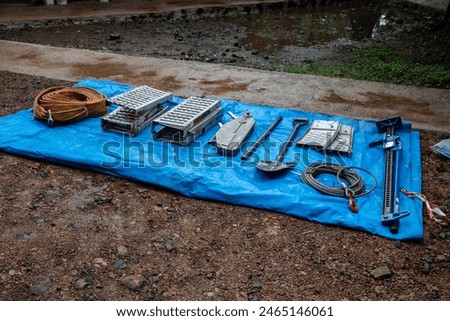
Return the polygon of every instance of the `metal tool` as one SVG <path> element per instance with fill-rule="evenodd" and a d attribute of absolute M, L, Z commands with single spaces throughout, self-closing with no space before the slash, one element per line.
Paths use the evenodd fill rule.
<path fill-rule="evenodd" d="M 151 109 L 171 99 L 173 95 L 170 93 L 164 92 L 148 86 L 140 86 L 121 94 L 117 95 L 111 98 L 106 99 L 108 102 L 126 108 L 131 113 L 138 114 Z"/>
<path fill-rule="evenodd" d="M 400 190 L 399 185 L 399 167 L 400 153 L 402 146 L 399 136 L 395 135 L 395 130 L 403 127 L 402 121 L 400 117 L 391 118 L 379 121 L 376 124 L 378 131 L 384 133 L 383 137 L 381 140 L 373 142 L 369 144 L 370 147 L 382 145 L 385 151 L 385 162 L 384 185 L 383 211 L 381 219 L 381 224 L 389 226 L 391 233 L 397 233 L 399 228 L 399 219 L 409 215 L 409 211 L 400 212 L 399 199 L 399 194 Z"/>
<path fill-rule="evenodd" d="M 149 110 L 147 110 L 136 114 L 128 109 L 123 107 L 119 107 L 109 114 L 102 117 L 101 122 L 102 129 L 106 131 L 112 131 L 120 133 L 126 134 L 133 137 L 139 133 L 143 129 L 148 126 L 153 118 L 157 116 L 163 109 L 161 105 Z"/>
<path fill-rule="evenodd" d="M 178 144 L 184 146 L 190 144 L 193 140 L 218 123 L 223 115 L 223 111 L 218 100 L 195 97 L 190 97 L 178 105 L 152 120 L 152 132 L 154 140 L 161 140 Z"/>
<path fill-rule="evenodd" d="M 233 120 L 222 125 L 218 131 L 210 141 L 210 143 L 215 145 L 218 153 L 222 155 L 229 156 L 233 156 L 239 151 L 241 146 L 253 130 L 255 122 L 254 119 L 247 110 L 242 117 L 236 117 L 233 113 L 229 112 L 228 113 L 233 119 Z"/>
<path fill-rule="evenodd" d="M 241 158 L 241 160 L 247 160 L 259 146 L 266 138 L 275 128 L 281 121 L 283 116 L 279 116 L 253 144 L 246 151 Z"/>
<path fill-rule="evenodd" d="M 354 131 L 352 126 L 344 125 L 337 121 L 314 120 L 309 128 L 306 132 L 296 143 L 297 146 L 310 146 L 320 150 L 335 152 L 345 153 L 350 155 L 352 152 L 353 137 Z"/>
<path fill-rule="evenodd" d="M 104 131 L 112 131 L 129 135 L 130 136 L 135 136 L 146 127 L 150 125 L 152 119 L 161 114 L 164 108 L 163 104 L 167 102 L 172 98 L 172 94 L 168 93 L 146 86 L 141 86 L 108 99 L 106 100 L 111 104 L 116 104 L 118 107 L 113 111 L 107 115 L 103 116 L 101 120 L 101 125 Z"/>
<path fill-rule="evenodd" d="M 266 172 L 276 172 L 287 169 L 295 167 L 296 163 L 292 162 L 282 163 L 282 161 L 285 155 L 287 150 L 292 143 L 297 133 L 300 128 L 308 123 L 310 119 L 302 118 L 294 118 L 293 121 L 294 128 L 291 133 L 287 140 L 283 144 L 281 148 L 278 155 L 276 161 L 272 162 L 273 161 L 261 161 L 255 166 L 259 169 Z"/>

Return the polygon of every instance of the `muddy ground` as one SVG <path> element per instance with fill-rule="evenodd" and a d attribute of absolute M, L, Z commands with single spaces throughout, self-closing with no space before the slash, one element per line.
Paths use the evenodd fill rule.
<path fill-rule="evenodd" d="M 424 240 L 420 242 L 397 242 L 357 231 L 315 223 L 272 212 L 186 198 L 151 186 L 83 170 L 68 168 L 0 153 L 0 299 L 5 300 L 450 300 L 449 274 L 450 268 L 450 229 L 424 217 Z M 194 32 L 183 24 L 195 27 L 197 23 L 184 22 L 177 35 L 162 37 L 144 41 L 146 32 L 158 32 L 148 28 L 138 19 L 133 25 L 109 22 L 101 31 L 96 24 L 66 26 L 57 37 L 45 38 L 51 45 L 72 46 L 137 54 L 147 54 L 156 48 L 169 48 L 163 55 L 179 59 L 195 59 L 208 60 L 214 52 L 219 55 L 214 62 L 235 58 L 237 64 L 248 60 L 239 58 L 242 52 L 255 59 L 249 66 L 261 68 L 267 61 L 261 50 L 240 45 L 243 36 L 234 27 L 224 28 L 218 37 L 228 36 L 223 41 L 230 50 L 205 45 L 216 35 L 213 31 L 220 22 L 205 25 Z M 423 192 L 446 212 L 450 211 L 449 183 L 450 173 L 448 160 L 432 153 L 430 147 L 449 135 L 421 132 Z M 71 85 L 57 80 L 1 72 L 0 117 L 30 107 L 35 96 L 42 89 L 59 84 Z M 41 41 L 48 30 L 41 28 L 11 32 L 10 36 L 22 41 Z M 370 273 L 381 267 L 387 267 L 390 273 L 378 280 Z M 198 43 L 201 38 L 205 57 L 200 57 L 192 44 L 185 47 L 185 42 Z M 172 53 L 174 39 L 180 43 Z"/>
<path fill-rule="evenodd" d="M 277 4 L 267 4 L 211 8 L 189 9 L 163 13 L 114 16 L 97 18 L 59 19 L 23 22 L 1 22 L 0 27 L 0 39 L 46 44 L 53 46 L 86 49 L 134 55 L 200 61 L 271 70 L 283 70 L 285 66 L 294 65 L 345 63 L 353 63 L 352 50 L 370 42 L 395 51 L 410 63 L 437 64 L 450 68 L 450 23 L 443 25 L 444 13 L 393 1 L 365 1 L 296 1 Z M 323 7 L 319 3 L 332 3 Z"/>

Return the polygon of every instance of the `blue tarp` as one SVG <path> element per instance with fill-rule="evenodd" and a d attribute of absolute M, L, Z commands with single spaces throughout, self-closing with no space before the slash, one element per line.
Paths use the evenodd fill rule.
<path fill-rule="evenodd" d="M 249 139 L 255 141 L 278 115 L 283 115 L 283 120 L 272 134 L 270 140 L 266 141 L 248 161 L 240 161 L 240 154 L 232 158 L 218 155 L 214 147 L 208 144 L 218 127 L 212 128 L 190 145 L 186 147 L 153 140 L 149 127 L 133 138 L 115 133 L 102 131 L 99 118 L 89 118 L 69 125 L 49 127 L 43 122 L 34 120 L 30 109 L 0 118 L 0 151 L 69 166 L 84 168 L 139 181 L 162 187 L 189 197 L 219 201 L 279 212 L 314 221 L 356 229 L 392 239 L 407 240 L 419 240 L 423 237 L 422 214 L 422 204 L 400 195 L 401 211 L 410 211 L 410 215 L 400 220 L 399 232 L 393 235 L 387 227 L 380 224 L 383 197 L 384 151 L 381 147 L 368 147 L 369 143 L 382 138 L 373 121 L 365 121 L 273 107 L 250 104 L 237 101 L 220 99 L 221 107 L 238 115 L 249 110 L 256 121 L 256 127 Z M 356 199 L 360 211 L 356 214 L 350 211 L 344 198 L 323 195 L 301 182 L 300 174 L 310 163 L 327 160 L 323 153 L 312 149 L 291 146 L 284 161 L 298 161 L 297 167 L 274 177 L 255 168 L 256 162 L 270 156 L 274 161 L 279 145 L 291 134 L 293 117 L 327 120 L 336 120 L 355 128 L 353 151 L 351 156 L 340 155 L 328 160 L 346 165 L 363 167 L 375 175 L 379 183 L 374 192 Z M 400 185 L 408 190 L 421 192 L 421 165 L 419 133 L 411 130 L 409 122 L 402 130 L 395 132 L 400 136 L 403 147 L 400 164 Z M 92 88 L 110 97 L 129 90 L 131 86 L 114 82 L 88 79 L 75 84 Z M 373 184 L 371 178 L 361 172 L 369 189 Z M 225 112 L 223 122 L 231 120 Z M 300 130 L 299 136 L 306 130 L 306 126 Z M 181 98 L 175 97 L 175 102 L 182 102 Z M 331 179 L 324 175 L 323 180 Z"/>

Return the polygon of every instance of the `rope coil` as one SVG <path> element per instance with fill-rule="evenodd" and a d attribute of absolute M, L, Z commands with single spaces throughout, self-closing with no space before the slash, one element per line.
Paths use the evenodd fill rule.
<path fill-rule="evenodd" d="M 58 86 L 45 89 L 37 95 L 34 101 L 34 118 L 46 121 L 50 126 L 54 123 L 68 123 L 78 121 L 88 117 L 94 117 L 104 115 L 108 110 L 106 103 L 106 97 L 97 91 L 86 87 L 66 87 Z"/>

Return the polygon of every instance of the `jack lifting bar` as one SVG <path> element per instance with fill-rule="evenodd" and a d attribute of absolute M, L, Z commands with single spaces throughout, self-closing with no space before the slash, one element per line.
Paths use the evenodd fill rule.
<path fill-rule="evenodd" d="M 383 137 L 381 140 L 370 143 L 369 147 L 382 145 L 385 152 L 385 163 L 384 186 L 383 211 L 381 222 L 383 225 L 387 225 L 392 233 L 397 233 L 399 228 L 399 219 L 409 215 L 409 211 L 400 212 L 399 195 L 400 190 L 399 185 L 399 167 L 400 153 L 402 146 L 399 135 L 395 135 L 395 130 L 403 127 L 402 121 L 400 117 L 391 118 L 379 121 L 376 124 L 378 131 L 384 133 Z"/>

